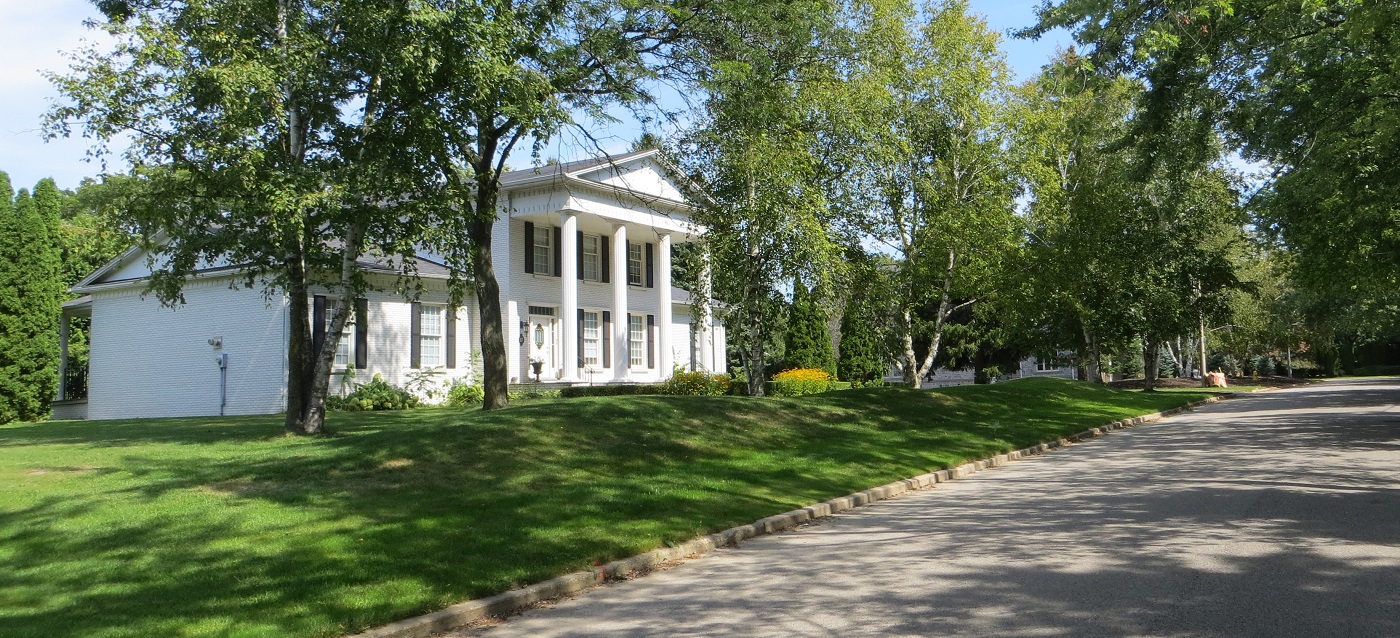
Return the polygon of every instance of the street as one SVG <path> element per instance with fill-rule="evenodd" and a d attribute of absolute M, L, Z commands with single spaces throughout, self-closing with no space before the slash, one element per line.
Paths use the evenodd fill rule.
<path fill-rule="evenodd" d="M 1396 379 L 1354 379 L 1244 396 L 829 518 L 801 530 L 759 538 L 639 579 L 610 585 L 548 608 L 533 610 L 492 627 L 456 634 L 494 638 L 566 636 L 1360 636 L 1400 637 L 1400 380 Z"/>

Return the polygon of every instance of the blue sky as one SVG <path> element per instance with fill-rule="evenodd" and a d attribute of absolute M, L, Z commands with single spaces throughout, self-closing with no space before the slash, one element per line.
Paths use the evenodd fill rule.
<path fill-rule="evenodd" d="M 91 141 L 79 137 L 45 142 L 39 132 L 40 117 L 56 94 L 40 71 L 62 71 L 68 63 L 62 52 L 78 49 L 86 41 L 102 42 L 102 34 L 85 29 L 83 21 L 97 16 L 97 11 L 88 0 L 6 0 L 0 3 L 0 112 L 0 171 L 8 172 L 15 187 L 30 187 L 43 177 L 54 177 L 61 188 L 74 188 L 83 177 L 123 170 L 118 145 L 114 145 L 105 168 L 97 161 L 86 161 Z M 1010 65 L 1021 79 L 1035 73 L 1057 48 L 1071 43 L 1066 33 L 1054 33 L 1039 41 L 1006 39 L 1003 46 Z M 1030 25 L 1039 0 L 971 0 L 973 10 L 984 15 L 991 27 L 1002 32 Z M 636 124 L 626 123 L 598 133 L 605 151 L 624 150 L 636 134 Z M 552 143 L 543 154 L 568 159 L 588 153 L 588 145 L 567 135 Z M 531 163 L 527 150 L 512 157 L 511 164 L 521 168 Z"/>

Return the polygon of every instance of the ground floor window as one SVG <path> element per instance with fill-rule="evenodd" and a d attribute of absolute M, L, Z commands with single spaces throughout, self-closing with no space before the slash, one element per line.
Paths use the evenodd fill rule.
<path fill-rule="evenodd" d="M 645 339 L 646 333 L 644 319 L 641 315 L 628 315 L 629 325 L 629 366 L 634 367 L 643 367 L 645 363 Z"/>
<path fill-rule="evenodd" d="M 420 307 L 420 362 L 422 367 L 436 367 L 444 365 L 445 358 L 443 345 L 445 308 L 443 306 L 423 304 Z"/>
<path fill-rule="evenodd" d="M 1036 367 L 1037 371 L 1057 371 L 1061 368 L 1058 362 L 1055 358 L 1049 357 L 1037 357 L 1037 362 Z"/>
<path fill-rule="evenodd" d="M 601 338 L 599 312 L 584 311 L 583 316 L 583 340 L 584 350 L 583 354 L 584 364 L 588 366 L 599 366 L 601 361 Z"/>
<path fill-rule="evenodd" d="M 340 367 L 347 367 L 351 364 L 350 353 L 352 338 L 351 332 L 355 318 L 350 316 L 345 323 L 338 343 L 333 366 Z M 324 331 L 329 334 L 334 314 L 339 311 L 340 299 L 326 298 L 325 305 Z"/>

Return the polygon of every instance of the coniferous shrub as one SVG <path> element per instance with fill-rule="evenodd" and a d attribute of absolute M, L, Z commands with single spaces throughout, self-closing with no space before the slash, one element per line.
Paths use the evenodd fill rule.
<path fill-rule="evenodd" d="M 0 423 L 16 420 L 31 421 L 46 418 L 57 389 L 58 359 L 58 325 L 64 289 L 61 279 L 61 252 L 58 244 L 61 196 L 52 179 L 41 180 L 32 195 L 23 189 L 14 197 L 7 174 L 0 173 Z"/>
<path fill-rule="evenodd" d="M 837 370 L 825 313 L 803 284 L 799 281 L 795 283 L 793 301 L 790 311 L 785 343 L 785 356 L 786 366 L 791 369 L 802 368 L 816 368 L 826 371 L 828 375 L 835 377 Z"/>
<path fill-rule="evenodd" d="M 861 295 L 854 294 L 848 297 L 841 321 L 838 369 L 838 378 L 855 384 L 859 387 L 883 378 L 886 369 L 882 352 L 883 341 L 879 333 L 873 316 Z"/>

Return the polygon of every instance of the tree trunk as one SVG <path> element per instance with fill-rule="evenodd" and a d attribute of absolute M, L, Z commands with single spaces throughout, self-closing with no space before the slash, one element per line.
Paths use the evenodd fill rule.
<path fill-rule="evenodd" d="M 1144 380 L 1143 387 L 1144 391 L 1151 391 L 1155 390 L 1155 382 L 1158 377 L 1158 372 L 1160 365 L 1160 344 L 1153 340 L 1145 338 L 1143 351 L 1144 373 Z"/>
<path fill-rule="evenodd" d="M 290 433 L 304 434 L 304 421 L 309 397 L 312 355 L 309 296 L 304 277 L 296 275 L 301 272 L 299 261 L 296 265 L 288 264 L 292 282 L 287 291 L 289 304 L 288 308 L 287 381 L 287 408 L 284 421 L 284 428 Z"/>
<path fill-rule="evenodd" d="M 910 309 L 906 308 L 902 313 L 903 329 L 903 350 L 901 368 L 904 385 L 914 389 L 921 389 L 922 376 L 918 371 L 919 366 L 916 353 L 914 349 L 913 336 L 912 314 Z"/>
<path fill-rule="evenodd" d="M 1200 374 L 1201 387 L 1211 387 L 1206 375 L 1207 370 L 1206 359 L 1206 343 L 1207 333 L 1204 319 L 1202 318 L 1199 324 L 1199 335 L 1198 352 L 1200 360 L 1200 364 L 1201 376 Z"/>
<path fill-rule="evenodd" d="M 1082 325 L 1082 330 L 1084 335 L 1088 357 L 1085 358 L 1085 366 L 1086 378 L 1093 383 L 1100 384 L 1104 382 L 1101 372 L 1102 367 L 1101 362 L 1101 353 L 1099 343 L 1095 335 L 1090 331 L 1086 325 Z"/>
<path fill-rule="evenodd" d="M 481 321 L 482 381 L 484 393 L 483 409 L 488 410 L 504 407 L 508 404 L 508 361 L 500 299 L 499 285 L 494 272 L 491 231 L 494 220 L 475 220 L 469 225 L 472 238 L 470 251 L 475 289 Z"/>

